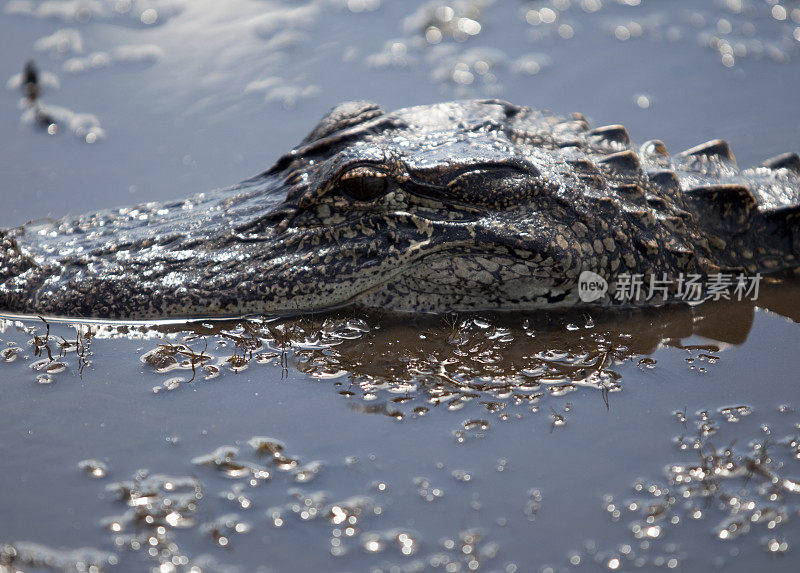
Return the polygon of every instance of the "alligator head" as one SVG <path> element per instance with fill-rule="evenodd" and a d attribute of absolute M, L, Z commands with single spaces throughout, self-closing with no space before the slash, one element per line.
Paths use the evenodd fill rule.
<path fill-rule="evenodd" d="M 533 308 L 579 303 L 576 283 L 582 271 L 591 270 L 610 280 L 620 273 L 702 273 L 737 268 L 755 272 L 773 263 L 772 271 L 795 266 L 800 244 L 796 232 L 797 175 L 790 156 L 774 168 L 738 173 L 727 154 L 706 147 L 683 156 L 681 166 L 691 172 L 694 194 L 680 188 L 688 176 L 678 170 L 659 142 L 650 142 L 636 155 L 621 125 L 591 131 L 582 116 L 564 118 L 496 101 L 470 101 L 421 106 L 386 114 L 370 103 L 354 102 L 335 107 L 305 139 L 267 171 L 233 187 L 166 204 L 157 203 L 29 224 L 3 232 L 0 241 L 0 309 L 26 313 L 109 318 L 149 318 L 240 315 L 251 313 L 294 314 L 354 305 L 422 312 L 456 310 Z M 777 236 L 768 249 L 758 249 L 757 231 Z M 791 210 L 770 218 L 763 216 L 764 204 L 774 212 Z M 728 206 L 710 218 L 696 213 Z"/>

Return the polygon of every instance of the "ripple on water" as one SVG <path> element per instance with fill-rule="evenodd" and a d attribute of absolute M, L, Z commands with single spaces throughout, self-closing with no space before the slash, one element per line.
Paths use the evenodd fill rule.
<path fill-rule="evenodd" d="M 66 372 L 78 373 L 81 359 L 102 347 L 97 340 L 122 336 L 141 339 L 142 369 L 170 386 L 170 379 L 181 378 L 177 385 L 202 391 L 204 367 L 222 365 L 218 380 L 236 379 L 227 362 L 234 355 L 253 369 L 279 367 L 282 373 L 291 365 L 339 391 L 360 410 L 410 420 L 422 414 L 448 417 L 458 427 L 453 434 L 458 442 L 485 437 L 505 422 L 536 416 L 554 431 L 577 414 L 560 390 L 568 386 L 569 401 L 595 391 L 605 398 L 626 389 L 622 373 L 651 378 L 663 373 L 635 367 L 658 347 L 673 347 L 669 354 L 714 368 L 724 351 L 722 344 L 685 346 L 679 342 L 693 333 L 685 316 L 655 313 L 617 323 L 594 317 L 507 318 L 491 315 L 397 324 L 383 317 L 330 315 L 313 319 L 252 320 L 153 328 L 115 329 L 109 326 L 26 326 L 20 331 L 30 351 L 3 368 L 45 374 L 52 363 L 64 363 Z M 308 527 L 327 536 L 331 555 L 373 555 L 365 546 L 374 547 L 382 559 L 403 558 L 410 539 L 414 560 L 464 567 L 497 563 L 491 540 L 475 560 L 460 552 L 461 537 L 486 536 L 482 530 L 451 537 L 442 547 L 397 523 L 384 508 L 394 507 L 408 485 L 374 474 L 359 484 L 357 477 L 368 468 L 354 458 L 327 463 L 291 454 L 282 439 L 256 435 L 240 446 L 223 446 L 190 458 L 193 477 L 171 477 L 145 472 L 112 486 L 126 510 L 103 521 L 117 548 L 138 552 L 154 563 L 200 563 L 175 536 L 176 529 L 195 529 L 210 548 L 251 544 L 245 533 L 265 522 L 277 528 Z M 609 551 L 582 552 L 569 557 L 622 567 L 630 563 L 683 563 L 683 555 L 665 545 L 685 523 L 707 524 L 717 537 L 759 540 L 764 548 L 791 546 L 785 525 L 798 484 L 784 468 L 764 461 L 764 440 L 771 459 L 781 447 L 788 459 L 797 460 L 800 438 L 783 439 L 775 426 L 757 428 L 760 448 L 749 453 L 743 446 L 712 451 L 710 443 L 726 443 L 725 433 L 750 426 L 762 413 L 738 402 L 674 416 L 681 429 L 678 454 L 690 459 L 673 461 L 667 481 L 646 480 L 629 495 L 617 495 L 605 504 L 612 521 L 625 527 L 626 540 Z M 437 477 L 441 475 L 459 490 L 486 482 L 475 468 L 416 478 L 410 491 L 426 503 L 418 506 L 432 509 L 460 501 Z M 542 519 L 542 491 L 533 488 L 516 517 Z M 354 490 L 333 494 L 325 488 L 338 471 L 349 472 Z M 745 484 L 753 493 L 732 513 L 732 499 L 741 499 L 742 467 L 753 474 Z M 487 503 L 471 488 L 463 508 L 478 511 Z M 793 408 L 783 403 L 777 418 L 791 424 Z M 83 460 L 80 470 L 94 476 L 98 460 Z M 509 471 L 509 461 L 503 457 L 494 464 L 496 472 Z M 514 515 L 495 518 L 498 525 L 511 523 Z M 714 484 L 699 472 L 714 470 Z M 705 499 L 715 499 L 716 507 L 703 506 Z M 213 502 L 224 507 L 215 513 Z"/>
<path fill-rule="evenodd" d="M 749 406 L 720 407 L 714 415 L 711 410 L 701 410 L 693 417 L 692 424 L 696 433 L 693 450 L 684 461 L 671 464 L 666 468 L 666 481 L 636 481 L 629 495 L 617 497 L 608 494 L 604 500 L 604 508 L 613 522 L 624 523 L 635 541 L 627 557 L 636 560 L 641 566 L 673 563 L 675 568 L 684 561 L 686 554 L 676 542 L 691 543 L 692 537 L 705 532 L 721 542 L 733 544 L 736 540 L 760 535 L 760 544 L 768 553 L 783 554 L 791 550 L 785 527 L 791 516 L 800 510 L 800 482 L 795 478 L 798 438 L 796 432 L 780 440 L 774 440 L 760 428 L 754 437 L 751 429 L 744 430 L 751 440 L 727 436 L 737 426 L 721 425 L 720 421 L 736 423 L 744 416 L 756 416 Z M 676 412 L 676 420 L 686 428 L 689 419 L 684 412 Z"/>
<path fill-rule="evenodd" d="M 270 473 L 268 469 L 255 463 L 247 461 L 240 461 L 235 459 L 239 453 L 239 448 L 232 446 L 221 446 L 211 453 L 193 458 L 192 463 L 199 466 L 204 466 L 216 469 L 219 473 L 228 478 L 235 479 L 247 478 L 251 484 L 265 481 L 270 479 Z"/>
<path fill-rule="evenodd" d="M 27 568 L 45 569 L 60 571 L 87 571 L 100 573 L 109 570 L 114 570 L 119 561 L 118 555 L 92 548 L 83 548 L 72 550 L 65 550 L 55 549 L 41 544 L 29 542 L 16 542 L 12 544 L 0 544 L 0 570 L 12 572 L 21 571 Z"/>

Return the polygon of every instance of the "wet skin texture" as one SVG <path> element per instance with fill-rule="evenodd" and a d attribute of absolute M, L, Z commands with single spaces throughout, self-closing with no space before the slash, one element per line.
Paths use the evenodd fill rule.
<path fill-rule="evenodd" d="M 56 220 L 38 221 L 0 232 L 0 309 L 13 312 L 108 318 L 150 318 L 240 315 L 250 313 L 299 313 L 353 305 L 411 312 L 541 308 L 580 304 L 576 285 L 581 271 L 596 271 L 612 284 L 625 272 L 676 281 L 680 274 L 777 273 L 800 267 L 800 158 L 792 152 L 740 171 L 726 142 L 715 140 L 671 157 L 660 141 L 648 141 L 635 151 L 624 127 L 617 125 L 592 129 L 581 115 L 562 117 L 498 101 L 481 100 L 413 107 L 386 114 L 373 104 L 352 101 L 334 108 L 297 147 L 262 174 L 232 187 L 165 204 L 153 203 Z M 608 294 L 593 305 L 617 304 Z"/>

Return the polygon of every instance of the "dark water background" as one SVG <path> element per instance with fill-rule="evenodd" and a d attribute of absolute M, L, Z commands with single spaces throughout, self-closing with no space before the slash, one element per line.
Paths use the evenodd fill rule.
<path fill-rule="evenodd" d="M 341 315 L 306 323 L 252 323 L 136 330 L 51 323 L 7 321 L 1 336 L 6 364 L 0 364 L 0 545 L 0 572 L 44 566 L 71 572 L 90 562 L 110 570 L 371 571 L 530 571 L 582 569 L 797 570 L 800 521 L 798 284 L 768 286 L 758 307 L 724 304 L 630 316 L 466 317 L 399 323 L 385 317 Z M 800 3 L 787 1 L 712 1 L 398 2 L 367 0 L 299 2 L 166 0 L 145 2 L 105 1 L 3 2 L 0 14 L 0 76 L 10 82 L 0 98 L 0 225 L 151 200 L 167 200 L 230 184 L 262 170 L 305 135 L 324 111 L 343 99 L 370 99 L 387 109 L 463 97 L 495 97 L 564 113 L 582 111 L 594 125 L 625 123 L 636 142 L 658 137 L 674 152 L 715 137 L 727 138 L 742 166 L 800 147 Z M 32 56 L 44 74 L 42 101 L 60 121 L 55 136 L 27 123 L 13 77 Z M 253 436 L 271 436 L 286 445 L 277 457 L 248 445 Z M 78 463 L 92 458 L 103 463 L 105 476 L 94 480 Z M 235 456 L 195 460 L 223 446 L 239 447 Z M 139 494 L 118 495 L 119 485 L 138 476 Z"/>

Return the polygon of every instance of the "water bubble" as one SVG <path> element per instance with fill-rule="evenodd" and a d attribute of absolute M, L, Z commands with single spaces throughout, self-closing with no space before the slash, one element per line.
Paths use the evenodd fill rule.
<path fill-rule="evenodd" d="M 536 489 L 530 489 L 528 492 L 528 500 L 524 510 L 525 513 L 530 521 L 534 520 L 541 507 L 541 504 L 543 497 L 540 490 Z"/>
<path fill-rule="evenodd" d="M 368 533 L 363 536 L 362 543 L 364 550 L 370 553 L 376 553 L 381 551 L 385 548 L 381 538 L 379 534 L 375 533 Z"/>
<path fill-rule="evenodd" d="M 78 465 L 79 470 L 85 473 L 90 477 L 99 479 L 107 476 L 108 470 L 107 465 L 101 461 L 96 459 L 87 459 L 79 462 Z"/>
<path fill-rule="evenodd" d="M 296 467 L 292 472 L 295 481 L 304 483 L 314 480 L 323 468 L 323 463 L 319 461 L 313 461 L 301 466 Z"/>
<path fill-rule="evenodd" d="M 717 538 L 724 541 L 728 541 L 748 532 L 750 528 L 748 521 L 742 516 L 733 516 L 722 521 L 715 529 L 715 531 Z"/>
<path fill-rule="evenodd" d="M 488 429 L 490 424 L 487 420 L 479 419 L 471 419 L 463 422 L 463 426 L 465 430 L 476 430 L 474 429 L 484 430 Z"/>
<path fill-rule="evenodd" d="M 227 514 L 213 521 L 204 524 L 203 529 L 206 534 L 211 536 L 219 546 L 224 547 L 228 546 L 233 535 L 248 533 L 251 529 L 250 524 L 241 520 L 237 514 Z"/>
<path fill-rule="evenodd" d="M 539 11 L 540 10 L 532 9 L 525 12 L 525 19 L 528 24 L 533 25 L 537 25 L 542 22 Z"/>
<path fill-rule="evenodd" d="M 3 349 L 0 353 L 0 357 L 7 362 L 11 362 L 15 361 L 18 357 L 21 349 L 17 347 L 11 347 Z"/>
<path fill-rule="evenodd" d="M 140 18 L 141 22 L 146 25 L 151 25 L 155 24 L 158 19 L 158 13 L 155 9 L 151 8 L 147 8 L 141 13 Z"/>
<path fill-rule="evenodd" d="M 724 417 L 727 422 L 732 423 L 736 423 L 742 418 L 752 414 L 752 409 L 748 406 L 743 405 L 739 406 L 732 406 L 720 408 L 719 411 Z"/>
<path fill-rule="evenodd" d="M 766 551 L 770 553 L 783 555 L 789 551 L 789 546 L 788 542 L 782 539 L 774 538 L 768 538 L 763 541 L 763 546 Z"/>
<path fill-rule="evenodd" d="M 571 25 L 565 24 L 561 24 L 558 28 L 558 34 L 561 38 L 566 39 L 570 39 L 574 37 L 574 29 Z"/>
<path fill-rule="evenodd" d="M 50 374 L 55 374 L 60 373 L 66 370 L 67 365 L 63 362 L 58 361 L 54 361 L 49 363 L 46 367 L 46 372 Z"/>
<path fill-rule="evenodd" d="M 418 477 L 413 479 L 413 482 L 417 487 L 418 494 L 426 501 L 431 502 L 444 496 L 444 491 L 440 488 L 432 486 L 432 485 L 428 479 L 423 477 Z"/>
<path fill-rule="evenodd" d="M 37 383 L 43 385 L 49 385 L 54 383 L 55 381 L 54 377 L 50 374 L 45 373 L 39 374 L 36 378 Z"/>
<path fill-rule="evenodd" d="M 441 30 L 435 26 L 431 26 L 426 29 L 425 33 L 425 37 L 426 41 L 430 44 L 437 44 L 441 42 L 443 37 Z"/>
<path fill-rule="evenodd" d="M 622 25 L 617 25 L 614 30 L 614 35 L 618 40 L 623 41 L 630 39 L 631 35 L 630 30 L 626 26 Z"/>
<path fill-rule="evenodd" d="M 783 21 L 787 19 L 788 14 L 786 8 L 780 4 L 775 4 L 771 10 L 771 14 L 774 19 L 779 21 Z"/>
<path fill-rule="evenodd" d="M 546 7 L 539 10 L 539 15 L 541 22 L 546 24 L 555 22 L 557 18 L 557 13 L 553 9 Z"/>
<path fill-rule="evenodd" d="M 274 438 L 263 436 L 254 436 L 248 440 L 248 444 L 258 453 L 262 455 L 267 455 L 278 456 L 285 448 L 285 444 L 281 441 Z"/>

